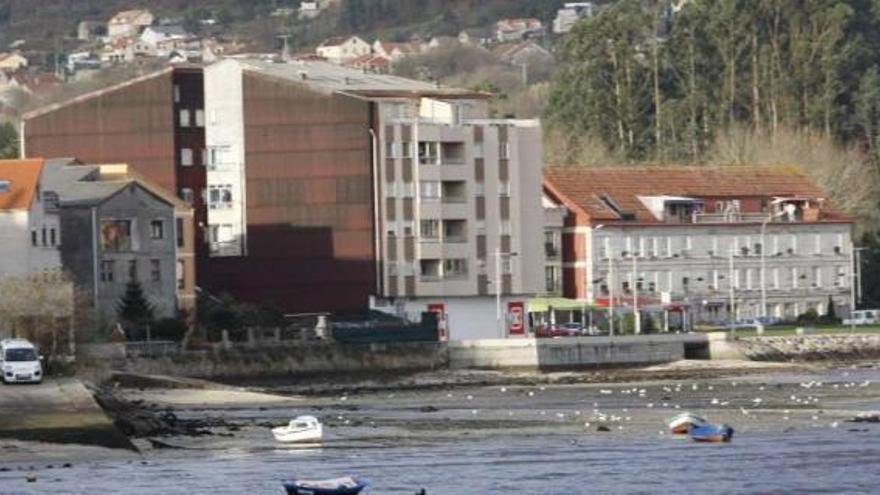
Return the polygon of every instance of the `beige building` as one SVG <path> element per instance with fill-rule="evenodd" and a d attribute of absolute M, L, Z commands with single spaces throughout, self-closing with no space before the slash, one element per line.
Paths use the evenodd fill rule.
<path fill-rule="evenodd" d="M 9 71 L 13 72 L 28 66 L 28 59 L 17 53 L 0 53 L 0 71 Z"/>
<path fill-rule="evenodd" d="M 125 37 L 134 37 L 138 35 L 142 29 L 153 24 L 154 18 L 150 11 L 143 9 L 135 9 L 120 12 L 115 15 L 108 21 L 107 30 L 107 34 L 111 39 L 115 39 Z"/>
<path fill-rule="evenodd" d="M 439 97 L 384 102 L 379 116 L 383 123 L 378 137 L 380 154 L 381 224 L 382 241 L 381 256 L 383 283 L 381 295 L 375 299 L 373 306 L 414 319 L 418 313 L 429 310 L 443 313 L 450 339 L 499 338 L 527 332 L 524 311 L 528 296 L 543 292 L 543 254 L 539 226 L 543 224 L 541 201 L 541 129 L 538 121 L 486 119 L 486 101 L 479 98 L 445 99 Z"/>
<path fill-rule="evenodd" d="M 369 43 L 356 36 L 350 36 L 346 37 L 335 37 L 324 41 L 316 50 L 317 55 L 324 58 L 333 63 L 342 63 L 371 53 L 372 49 Z"/>

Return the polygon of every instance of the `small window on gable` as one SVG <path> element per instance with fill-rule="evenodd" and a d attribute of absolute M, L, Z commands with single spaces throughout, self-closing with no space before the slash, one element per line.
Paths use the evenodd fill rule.
<path fill-rule="evenodd" d="M 0 193 L 5 193 L 10 191 L 10 181 L 6 180 L 0 180 Z"/>

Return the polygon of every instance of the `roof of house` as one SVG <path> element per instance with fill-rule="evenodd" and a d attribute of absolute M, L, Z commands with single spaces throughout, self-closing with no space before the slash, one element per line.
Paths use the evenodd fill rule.
<path fill-rule="evenodd" d="M 635 223 L 659 223 L 638 196 L 671 196 L 722 199 L 797 197 L 816 199 L 827 198 L 826 193 L 800 168 L 793 166 L 734 166 L 712 167 L 676 166 L 649 167 L 582 168 L 576 167 L 549 167 L 544 169 L 544 186 L 568 207 L 583 211 L 591 221 L 612 222 L 623 222 L 618 214 L 603 201 L 603 197 L 610 198 L 621 210 L 635 214 Z M 823 206 L 823 219 L 833 221 L 850 221 L 849 217 L 835 209 L 826 201 Z"/>
<path fill-rule="evenodd" d="M 499 20 L 496 24 L 498 30 L 505 31 L 513 31 L 525 29 L 539 29 L 543 26 L 540 20 L 533 18 L 514 18 L 510 19 L 505 19 Z"/>
<path fill-rule="evenodd" d="M 84 165 L 72 159 L 60 159 L 46 160 L 42 178 L 44 191 L 53 191 L 57 193 L 61 204 L 73 206 L 85 206 L 99 204 L 131 184 L 136 184 L 178 209 L 190 209 L 189 205 L 160 187 L 145 179 L 125 164 Z"/>
<path fill-rule="evenodd" d="M 503 59 L 508 59 L 513 57 L 523 51 L 530 51 L 535 54 L 548 57 L 552 56 L 552 54 L 535 42 L 530 40 L 519 42 L 498 44 L 492 48 L 493 53 Z"/>
<path fill-rule="evenodd" d="M 44 163 L 44 159 L 25 159 L 23 160 L 0 160 L 0 182 L 3 182 L 3 186 L 0 190 L 0 211 L 9 210 L 29 210 L 38 188 L 40 176 Z"/>
<path fill-rule="evenodd" d="M 0 62 L 4 61 L 13 57 L 17 57 L 26 60 L 26 58 L 21 55 L 21 54 L 13 52 L 3 52 L 1 53 L 0 54 Z"/>
<path fill-rule="evenodd" d="M 431 83 L 384 74 L 366 73 L 360 70 L 319 61 L 304 61 L 278 62 L 256 59 L 234 59 L 235 62 L 242 64 L 243 69 L 262 74 L 308 85 L 316 90 L 333 93 L 338 92 L 369 97 L 393 96 L 410 97 L 419 96 L 484 98 L 489 96 L 484 93 L 440 86 Z"/>
<path fill-rule="evenodd" d="M 109 22 L 115 24 L 128 24 L 136 21 L 138 17 L 145 15 L 151 15 L 150 11 L 143 9 L 134 9 L 119 12 L 112 17 Z"/>
<path fill-rule="evenodd" d="M 384 56 L 372 54 L 367 54 L 348 61 L 345 65 L 350 67 L 366 69 L 384 69 L 390 66 L 390 60 Z"/>
<path fill-rule="evenodd" d="M 332 37 L 323 41 L 318 47 L 319 48 L 331 47 L 340 46 L 344 44 L 350 40 L 354 38 L 361 39 L 356 36 L 352 35 L 347 36 L 340 36 Z"/>

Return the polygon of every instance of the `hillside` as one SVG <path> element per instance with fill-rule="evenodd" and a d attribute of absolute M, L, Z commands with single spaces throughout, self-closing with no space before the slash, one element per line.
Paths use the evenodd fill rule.
<path fill-rule="evenodd" d="M 181 19 L 188 29 L 200 35 L 215 36 L 242 41 L 252 50 L 275 50 L 278 45 L 277 36 L 289 33 L 294 50 L 310 47 L 331 36 L 354 33 L 372 36 L 377 34 L 394 39 L 401 39 L 414 35 L 426 36 L 454 34 L 467 27 L 485 26 L 502 17 L 536 16 L 546 20 L 551 20 L 562 0 L 341 0 L 316 19 L 302 22 L 295 17 L 274 17 L 270 14 L 277 8 L 297 7 L 300 0 L 152 0 L 148 2 L 135 0 L 85 0 L 65 1 L 43 0 L 0 0 L 0 47 L 7 47 L 16 40 L 24 40 L 21 50 L 41 64 L 56 51 L 62 53 L 77 48 L 76 29 L 80 21 L 106 21 L 118 11 L 142 7 L 149 8 L 158 19 Z M 214 18 L 216 24 L 207 26 L 198 21 Z"/>

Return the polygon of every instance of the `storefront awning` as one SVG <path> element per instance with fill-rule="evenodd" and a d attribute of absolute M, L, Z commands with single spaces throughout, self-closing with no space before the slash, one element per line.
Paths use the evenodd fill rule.
<path fill-rule="evenodd" d="M 550 309 L 567 311 L 574 310 L 582 310 L 591 306 L 585 302 L 561 297 L 543 297 L 539 298 L 533 298 L 528 301 L 528 312 L 532 313 L 537 312 L 548 312 Z"/>

